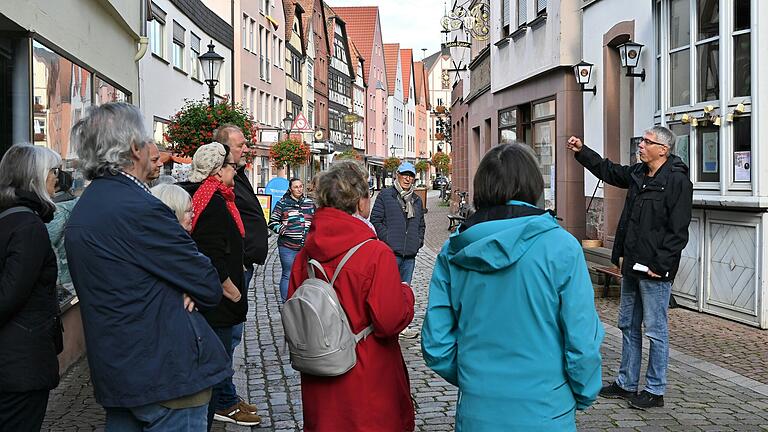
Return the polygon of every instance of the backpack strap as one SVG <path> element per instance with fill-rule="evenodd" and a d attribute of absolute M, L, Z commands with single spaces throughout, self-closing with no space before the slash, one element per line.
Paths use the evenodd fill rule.
<path fill-rule="evenodd" d="M 333 287 L 335 281 L 337 278 L 341 270 L 346 263 L 358 249 L 359 249 L 366 243 L 373 239 L 367 239 L 350 249 L 340 262 L 335 271 L 330 283 Z"/>
<path fill-rule="evenodd" d="M 359 333 L 355 335 L 355 339 L 356 343 L 358 343 L 362 340 L 363 340 L 369 335 L 373 333 L 373 325 L 371 324 Z"/>
<path fill-rule="evenodd" d="M 15 213 L 27 212 L 30 213 L 35 213 L 35 212 L 27 207 L 23 206 L 16 206 L 9 208 L 4 211 L 0 213 L 0 219 Z"/>
<path fill-rule="evenodd" d="M 308 262 L 308 275 L 312 278 L 316 278 L 315 269 L 315 268 L 319 269 L 321 273 L 324 277 L 326 281 L 330 281 L 323 267 L 319 262 L 314 259 L 309 259 Z"/>

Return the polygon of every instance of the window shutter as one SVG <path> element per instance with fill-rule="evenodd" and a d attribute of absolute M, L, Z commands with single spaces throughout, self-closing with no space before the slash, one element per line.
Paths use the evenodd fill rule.
<path fill-rule="evenodd" d="M 166 12 L 165 12 L 153 2 L 152 4 L 151 2 L 151 11 L 153 19 L 157 20 L 159 22 L 164 25 L 166 21 Z"/>
<path fill-rule="evenodd" d="M 510 0 L 503 0 L 502 5 L 502 25 L 505 26 L 509 26 L 510 24 Z"/>
<path fill-rule="evenodd" d="M 547 0 L 537 0 L 537 13 L 541 13 L 542 12 L 546 9 L 547 5 Z"/>
<path fill-rule="evenodd" d="M 185 44 L 184 42 L 185 38 L 185 29 L 175 21 L 174 20 L 173 33 L 173 39 L 174 43 L 176 43 L 182 46 L 186 45 Z"/>
<path fill-rule="evenodd" d="M 191 49 L 195 52 L 199 54 L 201 51 L 200 52 L 200 47 L 201 39 L 195 35 L 196 34 L 191 33 L 190 40 Z"/>
<path fill-rule="evenodd" d="M 517 23 L 519 27 L 523 25 L 527 22 L 527 1 L 529 0 L 518 0 L 518 19 Z"/>

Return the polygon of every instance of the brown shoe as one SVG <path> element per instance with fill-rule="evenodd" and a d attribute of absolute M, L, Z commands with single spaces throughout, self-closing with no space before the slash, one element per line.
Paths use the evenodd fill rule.
<path fill-rule="evenodd" d="M 247 402 L 243 399 L 239 398 L 240 402 L 239 404 L 241 410 L 252 414 L 257 414 L 257 407 Z"/>
<path fill-rule="evenodd" d="M 216 420 L 235 424 L 243 426 L 257 426 L 261 423 L 261 419 L 258 415 L 245 411 L 242 406 L 242 402 L 240 402 L 227 410 L 216 411 L 214 418 Z"/>

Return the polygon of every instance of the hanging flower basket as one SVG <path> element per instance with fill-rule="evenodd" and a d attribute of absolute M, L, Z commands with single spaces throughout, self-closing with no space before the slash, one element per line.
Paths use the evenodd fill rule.
<path fill-rule="evenodd" d="M 450 173 L 451 163 L 451 159 L 449 155 L 442 152 L 438 152 L 433 155 L 432 162 L 438 172 L 446 174 Z"/>
<path fill-rule="evenodd" d="M 288 139 L 289 140 L 280 141 L 274 144 L 270 149 L 270 159 L 273 166 L 277 169 L 294 166 L 303 165 L 307 162 L 310 152 L 309 146 L 299 141 Z"/>
<path fill-rule="evenodd" d="M 435 139 L 438 140 L 444 140 L 445 138 L 445 134 L 441 132 L 437 132 L 435 135 Z"/>
<path fill-rule="evenodd" d="M 429 162 L 423 160 L 416 163 L 415 167 L 418 173 L 423 173 L 430 169 L 429 168 Z"/>
<path fill-rule="evenodd" d="M 435 110 L 437 113 L 441 113 L 441 114 L 446 112 L 446 107 L 443 105 L 439 105 L 437 106 L 436 106 Z"/>
<path fill-rule="evenodd" d="M 384 161 L 384 167 L 386 171 L 389 171 L 393 172 L 399 167 L 400 163 L 401 163 L 399 158 L 395 157 L 390 157 Z"/>
<path fill-rule="evenodd" d="M 249 113 L 239 104 L 231 105 L 227 98 L 210 107 L 207 99 L 199 100 L 185 100 L 184 106 L 175 114 L 171 117 L 167 132 L 163 138 L 170 144 L 170 148 L 174 153 L 183 157 L 192 157 L 199 146 L 213 142 L 213 133 L 220 125 L 229 123 L 237 126 L 242 130 L 245 137 L 247 150 L 243 152 L 243 156 L 248 163 L 252 162 L 254 156 L 253 151 L 258 134 L 258 130 Z"/>

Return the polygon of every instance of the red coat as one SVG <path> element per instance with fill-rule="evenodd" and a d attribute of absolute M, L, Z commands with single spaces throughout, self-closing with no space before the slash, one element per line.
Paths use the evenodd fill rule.
<path fill-rule="evenodd" d="M 301 378 L 304 426 L 304 431 L 353 432 L 398 432 L 414 430 L 414 410 L 410 396 L 410 386 L 397 335 L 412 321 L 414 314 L 414 296 L 411 288 L 401 282 L 394 254 L 385 243 L 377 240 L 362 246 L 345 265 L 335 284 L 338 297 L 348 316 L 353 332 L 358 333 L 372 323 L 375 332 L 357 345 L 357 364 L 352 370 L 338 377 L 320 377 L 303 374 Z M 341 259 L 351 247 L 369 238 L 375 239 L 376 235 L 365 223 L 346 213 L 332 208 L 322 208 L 317 210 L 304 247 L 296 257 L 291 274 L 288 296 L 292 296 L 296 289 L 307 277 L 307 255 L 322 263 L 328 276 L 332 275 Z"/>

